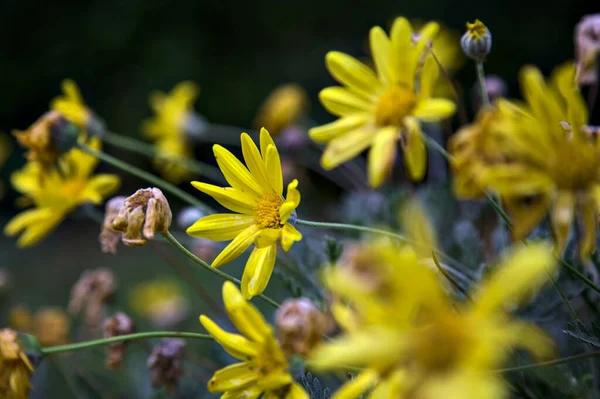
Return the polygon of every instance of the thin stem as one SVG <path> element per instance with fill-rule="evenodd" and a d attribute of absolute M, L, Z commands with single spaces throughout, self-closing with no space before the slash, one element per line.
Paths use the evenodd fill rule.
<path fill-rule="evenodd" d="M 439 272 L 458 290 L 469 302 L 473 303 L 472 299 L 466 290 L 447 273 L 443 268 L 439 262 L 435 254 L 435 252 L 432 252 L 432 255 L 433 261 Z"/>
<path fill-rule="evenodd" d="M 208 206 L 193 196 L 180 189 L 174 185 L 154 175 L 134 166 L 122 161 L 115 157 L 100 151 L 97 151 L 83 144 L 79 143 L 78 148 L 87 153 L 113 166 L 149 182 L 154 185 L 161 188 L 193 206 L 198 208 L 208 213 L 213 213 L 214 211 Z"/>
<path fill-rule="evenodd" d="M 113 337 L 94 340 L 71 344 L 42 348 L 40 352 L 44 355 L 49 355 L 85 349 L 97 346 L 101 346 L 113 343 L 130 341 L 142 339 L 171 337 L 197 339 L 212 340 L 213 338 L 211 335 L 205 334 L 186 332 L 166 331 L 159 331 L 155 332 L 144 332 L 124 335 Z"/>
<path fill-rule="evenodd" d="M 559 262 L 578 278 L 592 289 L 597 292 L 600 293 L 600 287 L 595 284 L 582 273 L 568 263 L 563 259 L 559 257 Z"/>
<path fill-rule="evenodd" d="M 468 122 L 468 120 L 464 102 L 459 90 L 457 82 L 451 77 L 448 71 L 441 63 L 432 49 L 431 53 L 437 65 L 438 69 L 450 85 L 454 96 L 458 106 L 458 112 L 460 120 L 460 125 L 466 125 Z"/>
<path fill-rule="evenodd" d="M 476 61 L 476 68 L 477 78 L 480 90 L 481 98 L 483 103 L 487 108 L 491 105 L 488 93 L 485 86 L 485 75 L 483 65 L 483 61 Z"/>
<path fill-rule="evenodd" d="M 562 358 L 549 361 L 542 362 L 536 363 L 520 366 L 501 369 L 495 370 L 495 372 L 503 372 L 520 371 L 544 367 L 554 366 L 566 363 L 573 361 L 585 359 L 595 357 L 600 357 L 600 351 L 591 352 L 583 353 Z"/>
<path fill-rule="evenodd" d="M 184 253 L 187 257 L 199 265 L 224 279 L 234 283 L 239 286 L 241 284 L 240 280 L 211 266 L 207 263 L 195 255 L 186 248 L 169 232 L 163 235 L 169 242 L 179 250 Z M 278 303 L 264 294 L 260 294 L 259 297 L 274 307 L 276 308 L 280 307 Z"/>

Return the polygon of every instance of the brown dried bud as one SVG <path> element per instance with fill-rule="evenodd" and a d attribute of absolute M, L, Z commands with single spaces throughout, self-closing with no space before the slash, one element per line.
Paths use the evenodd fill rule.
<path fill-rule="evenodd" d="M 598 68 L 597 59 L 600 54 L 600 14 L 586 15 L 582 19 L 575 27 L 574 42 L 576 50 L 576 56 L 577 68 L 576 79 L 580 84 L 589 85 L 597 83 L 598 75 Z"/>
<path fill-rule="evenodd" d="M 321 311 L 307 298 L 287 299 L 277 311 L 275 319 L 280 343 L 283 351 L 288 357 L 297 354 L 304 356 L 322 340 L 323 336 L 332 330 L 334 326 L 331 318 Z"/>
<path fill-rule="evenodd" d="M 104 321 L 104 338 L 109 338 L 135 333 L 135 325 L 133 321 L 129 316 L 122 312 L 118 312 L 112 317 Z M 121 368 L 127 344 L 127 342 L 118 342 L 107 345 L 106 350 L 106 359 L 105 364 L 106 368 L 113 370 Z"/>
<path fill-rule="evenodd" d="M 123 232 L 122 240 L 125 245 L 134 246 L 145 245 L 147 239 L 153 239 L 156 232 L 167 233 L 172 221 L 172 214 L 167 200 L 162 191 L 157 188 L 139 189 L 132 195 L 126 199 L 124 205 L 113 221 L 112 228 L 117 231 Z"/>
<path fill-rule="evenodd" d="M 123 233 L 113 230 L 112 225 L 113 221 L 125 204 L 126 197 L 122 196 L 117 196 L 106 202 L 105 211 L 105 215 L 99 239 L 102 247 L 102 252 L 116 254 L 117 246 L 121 238 L 122 234 Z"/>
<path fill-rule="evenodd" d="M 152 353 L 148 359 L 147 364 L 150 373 L 151 383 L 153 388 L 159 388 L 164 385 L 169 393 L 177 388 L 179 379 L 183 374 L 184 352 L 185 342 L 180 339 L 173 339 L 167 338 L 161 340 L 159 344 L 153 349 Z"/>
<path fill-rule="evenodd" d="M 109 300 L 116 290 L 117 283 L 114 275 L 111 270 L 104 268 L 100 268 L 95 270 L 90 270 L 84 271 L 80 278 L 75 284 L 72 289 L 69 304 L 69 313 L 76 315 L 84 311 L 87 325 L 94 327 L 99 325 L 103 317 L 104 305 Z"/>

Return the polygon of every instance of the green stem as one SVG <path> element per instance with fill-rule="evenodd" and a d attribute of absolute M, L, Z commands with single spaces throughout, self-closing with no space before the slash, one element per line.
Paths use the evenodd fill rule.
<path fill-rule="evenodd" d="M 578 278 L 592 289 L 597 292 L 600 293 L 600 287 L 595 284 L 582 273 L 565 261 L 565 260 L 561 258 L 560 257 L 559 262 Z"/>
<path fill-rule="evenodd" d="M 102 141 L 116 147 L 137 153 L 169 162 L 177 163 L 192 172 L 209 178 L 216 181 L 223 182 L 223 177 L 218 168 L 212 165 L 201 162 L 193 159 L 181 158 L 176 158 L 162 155 L 157 151 L 153 145 L 125 136 L 116 133 L 106 132 L 102 136 Z"/>
<path fill-rule="evenodd" d="M 100 151 L 97 151 L 83 144 L 79 143 L 78 148 L 87 153 L 111 165 L 135 176 L 147 181 L 152 184 L 161 188 L 193 206 L 202 210 L 207 213 L 213 213 L 214 211 L 208 206 L 193 196 L 180 189 L 174 185 L 154 175 L 134 166 L 122 161 L 115 157 Z"/>
<path fill-rule="evenodd" d="M 548 361 L 536 363 L 520 366 L 501 369 L 495 370 L 495 372 L 502 372 L 521 371 L 525 370 L 558 365 L 566 363 L 573 361 L 580 360 L 593 357 L 600 357 L 600 351 L 593 352 L 589 352 Z"/>
<path fill-rule="evenodd" d="M 241 284 L 240 280 L 211 266 L 206 262 L 199 258 L 182 245 L 169 231 L 164 236 L 169 242 L 179 250 L 184 253 L 187 257 L 199 265 L 224 279 L 234 283 L 239 286 Z M 260 294 L 259 297 L 277 309 L 279 307 L 278 303 L 269 297 L 263 294 Z"/>
<path fill-rule="evenodd" d="M 205 334 L 185 332 L 165 331 L 158 331 L 156 332 L 146 332 L 130 334 L 113 337 L 94 340 L 71 344 L 42 348 L 40 352 L 44 355 L 48 355 L 79 350 L 97 346 L 101 346 L 113 343 L 152 338 L 162 338 L 167 337 L 212 340 L 213 338 L 211 335 Z"/>
<path fill-rule="evenodd" d="M 476 61 L 476 68 L 477 78 L 481 94 L 481 98 L 484 106 L 488 107 L 491 105 L 489 97 L 485 85 L 485 75 L 483 65 L 483 61 Z"/>

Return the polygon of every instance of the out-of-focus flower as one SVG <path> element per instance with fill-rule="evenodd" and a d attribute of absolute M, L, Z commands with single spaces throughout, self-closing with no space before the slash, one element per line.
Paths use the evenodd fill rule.
<path fill-rule="evenodd" d="M 150 372 L 151 383 L 154 388 L 159 388 L 165 386 L 168 392 L 172 392 L 177 388 L 179 379 L 183 374 L 185 341 L 178 339 L 167 338 L 161 340 L 159 344 L 155 346 L 147 362 L 147 365 Z"/>
<path fill-rule="evenodd" d="M 148 188 L 146 189 L 140 189 L 126 199 L 124 205 L 112 222 L 112 229 L 116 231 L 122 232 L 122 241 L 125 245 L 134 246 L 145 245 L 147 239 L 154 239 L 155 233 L 167 233 L 172 221 L 172 213 L 168 201 L 159 188 Z"/>
<path fill-rule="evenodd" d="M 267 285 L 274 267 L 277 249 L 277 243 L 281 238 L 281 246 L 287 252 L 294 243 L 302 238 L 301 234 L 293 225 L 296 219 L 296 209 L 300 201 L 300 194 L 297 188 L 298 180 L 291 181 L 287 189 L 287 198 L 283 197 L 283 182 L 280 158 L 276 146 L 267 130 L 262 128 L 260 135 L 260 152 L 248 134 L 242 132 L 241 139 L 242 151 L 247 167 L 242 164 L 232 153 L 219 145 L 215 145 L 213 149 L 218 165 L 231 187 L 224 188 L 201 182 L 191 182 L 194 187 L 211 196 L 223 206 L 237 213 L 234 214 L 216 214 L 203 217 L 187 229 L 187 233 L 195 237 L 207 238 L 218 241 L 233 240 L 217 257 L 211 264 L 216 268 L 235 259 L 254 243 L 255 247 L 248 260 L 242 278 L 241 287 L 244 298 L 249 299 L 262 293 Z"/>
<path fill-rule="evenodd" d="M 464 53 L 469 57 L 481 63 L 487 56 L 491 50 L 492 42 L 492 35 L 488 29 L 480 20 L 476 19 L 473 23 L 466 22 L 466 27 L 467 29 L 461 39 L 461 45 Z"/>
<path fill-rule="evenodd" d="M 83 131 L 89 132 L 93 135 L 101 135 L 104 131 L 104 124 L 85 103 L 77 85 L 72 79 L 64 79 L 61 84 L 63 96 L 59 96 L 52 100 L 50 107 L 53 111 L 57 111 Z"/>
<path fill-rule="evenodd" d="M 494 102 L 497 98 L 505 98 L 508 94 L 508 88 L 506 83 L 500 76 L 494 75 L 489 75 L 484 77 L 484 83 L 485 89 L 488 95 L 490 102 Z M 481 90 L 478 84 L 475 84 L 472 89 L 472 94 L 473 102 L 475 109 L 479 110 L 482 107 Z"/>
<path fill-rule="evenodd" d="M 574 37 L 574 42 L 576 50 L 577 71 L 576 76 L 577 81 L 581 84 L 588 85 L 597 83 L 598 79 L 598 66 L 597 59 L 600 54 L 600 14 L 585 15 L 580 22 L 576 25 Z"/>
<path fill-rule="evenodd" d="M 306 356 L 315 346 L 321 342 L 325 334 L 331 331 L 334 326 L 333 321 L 325 313 L 320 310 L 307 298 L 286 299 L 277 311 L 275 319 L 275 323 L 280 344 L 282 349 L 286 356 L 290 357 L 295 354 Z"/>
<path fill-rule="evenodd" d="M 416 398 L 429 399 L 442 397 L 454 399 L 505 398 L 508 392 L 504 382 L 490 371 L 504 364 L 514 347 L 523 347 L 537 357 L 547 357 L 553 353 L 552 341 L 533 324 L 512 319 L 507 311 L 527 298 L 556 270 L 556 263 L 548 245 L 534 244 L 511 252 L 497 268 L 491 278 L 480 285 L 472 295 L 473 303 L 455 303 L 443 288 L 434 269 L 416 261 L 414 251 L 410 262 L 410 249 L 402 246 L 391 264 L 377 267 L 390 272 L 394 290 L 380 292 L 364 286 L 362 277 L 349 275 L 342 270 L 332 269 L 325 275 L 325 283 L 335 294 L 351 303 L 359 317 L 357 323 L 341 337 L 325 343 L 312 352 L 311 365 L 323 369 L 334 369 L 346 366 L 366 367 L 355 379 L 347 383 L 336 393 L 336 397 L 342 399 L 358 398 L 364 391 L 371 390 L 370 397 Z M 405 257 L 405 263 L 396 262 L 397 256 Z"/>
<path fill-rule="evenodd" d="M 0 296 L 7 294 L 7 293 L 10 288 L 12 283 L 12 279 L 11 275 L 8 270 L 4 268 L 0 268 Z"/>
<path fill-rule="evenodd" d="M 179 212 L 176 219 L 177 227 L 183 230 L 185 230 L 191 226 L 195 222 L 202 217 L 206 216 L 206 213 L 200 209 L 192 206 L 182 208 Z"/>
<path fill-rule="evenodd" d="M 104 316 L 104 306 L 109 299 L 114 295 L 117 285 L 116 279 L 111 269 L 101 268 L 93 270 L 88 270 L 84 271 L 79 279 L 75 284 L 72 289 L 68 308 L 70 313 L 74 315 L 84 312 L 87 325 L 94 327 L 99 325 Z"/>
<path fill-rule="evenodd" d="M 271 328 L 257 309 L 245 300 L 235 285 L 230 282 L 225 282 L 223 286 L 223 299 L 227 313 L 232 322 L 241 334 L 230 333 L 223 330 L 207 316 L 201 314 L 200 321 L 204 327 L 227 352 L 241 362 L 226 367 L 217 371 L 208 382 L 208 391 L 223 393 L 225 397 L 237 397 L 256 398 L 264 393 L 264 398 L 299 399 L 308 399 L 308 396 L 301 386 L 294 381 L 288 369 L 288 363 Z"/>
<path fill-rule="evenodd" d="M 66 119 L 59 112 L 53 111 L 49 111 L 43 115 L 26 130 L 22 131 L 14 130 L 12 134 L 15 136 L 20 145 L 27 149 L 26 157 L 29 162 L 37 164 L 44 172 L 50 171 L 56 167 L 60 167 L 58 160 L 61 155 L 69 151 L 77 143 L 78 131 L 76 127 Z"/>
<path fill-rule="evenodd" d="M 116 196 L 105 203 L 105 213 L 99 240 L 101 244 L 102 252 L 116 254 L 118 244 L 122 236 L 121 232 L 113 230 L 112 225 L 113 221 L 125 204 L 126 197 L 122 196 Z"/>
<path fill-rule="evenodd" d="M 16 332 L 10 329 L 0 330 L 0 397 L 8 399 L 26 399 L 31 388 L 30 379 L 34 369 L 26 354 L 17 341 L 18 336 Z"/>
<path fill-rule="evenodd" d="M 207 262 L 212 262 L 216 256 L 219 250 L 218 245 L 213 241 L 209 239 L 205 238 L 200 238 L 194 237 L 192 241 L 192 252 L 198 257 L 203 260 Z"/>
<path fill-rule="evenodd" d="M 161 170 L 163 177 L 177 183 L 187 180 L 191 177 L 189 170 L 175 161 L 179 158 L 193 159 L 193 152 L 189 138 L 202 135 L 206 127 L 206 123 L 193 110 L 193 104 L 199 93 L 199 88 L 193 82 L 185 81 L 176 85 L 170 93 L 153 92 L 150 97 L 150 104 L 155 114 L 153 118 L 144 122 L 142 129 L 145 135 L 154 142 L 160 156 L 173 159 L 173 160 L 156 159 L 156 165 Z"/>
<path fill-rule="evenodd" d="M 309 105 L 308 97 L 305 91 L 300 85 L 293 83 L 289 83 L 278 87 L 273 91 L 269 95 L 258 111 L 254 123 L 255 129 L 266 128 L 273 136 L 277 136 L 285 128 L 297 122 L 306 111 Z"/>
<path fill-rule="evenodd" d="M 133 321 L 129 316 L 122 312 L 117 312 L 114 316 L 104 321 L 104 338 L 109 338 L 135 333 L 135 325 Z M 118 342 L 109 344 L 106 347 L 106 358 L 105 365 L 107 369 L 113 370 L 120 369 L 126 352 L 127 342 Z"/>
<path fill-rule="evenodd" d="M 184 320 L 189 311 L 189 302 L 185 295 L 183 288 L 177 281 L 171 280 L 158 280 L 144 282 L 134 286 L 129 295 L 130 305 L 134 312 L 144 317 L 148 318 L 156 325 L 160 327 L 170 327 L 175 325 Z"/>
<path fill-rule="evenodd" d="M 423 27 L 416 38 L 410 22 L 401 16 L 395 20 L 389 38 L 380 27 L 373 27 L 370 34 L 371 49 L 377 73 L 351 56 L 338 52 L 329 52 L 326 57 L 326 63 L 330 73 L 346 87 L 330 87 L 321 91 L 320 99 L 326 109 L 340 118 L 336 121 L 310 130 L 309 134 L 314 141 L 328 144 L 321 159 L 321 165 L 326 169 L 331 169 L 355 157 L 367 148 L 371 147 L 368 158 L 368 180 L 371 187 L 379 187 L 390 172 L 396 156 L 396 143 L 400 141 L 404 149 L 408 173 L 413 180 L 419 180 L 424 177 L 426 169 L 426 152 L 419 121 L 432 122 L 447 118 L 455 112 L 456 105 L 450 100 L 430 97 L 438 76 L 438 67 L 433 57 L 427 56 L 430 43 L 439 30 L 439 24 L 432 22 Z"/>
<path fill-rule="evenodd" d="M 67 343 L 70 330 L 70 321 L 67 315 L 63 309 L 58 307 L 50 307 L 41 309 L 33 316 L 28 308 L 23 306 L 15 306 L 10 313 L 10 324 L 12 328 L 34 335 L 42 347 L 61 345 Z"/>
<path fill-rule="evenodd" d="M 521 72 L 521 86 L 528 105 L 524 106 L 502 99 L 498 100 L 494 109 L 484 112 L 475 124 L 462 129 L 450 141 L 450 150 L 454 157 L 455 191 L 460 198 L 478 198 L 484 195 L 484 190 L 492 191 L 501 197 L 505 209 L 512 220 L 512 235 L 515 240 L 523 239 L 535 228 L 546 214 L 550 212 L 557 253 L 563 253 L 571 226 L 578 213 L 581 219 L 582 232 L 579 249 L 582 260 L 588 260 L 596 245 L 596 219 L 600 202 L 600 154 L 597 144 L 597 138 L 586 125 L 588 121 L 588 113 L 583 99 L 575 82 L 575 66 L 570 63 L 556 69 L 550 84 L 546 84 L 540 71 L 532 67 L 525 67 Z"/>
<path fill-rule="evenodd" d="M 47 235 L 60 224 L 63 219 L 79 205 L 89 203 L 98 205 L 119 187 L 120 181 L 118 176 L 110 174 L 104 174 L 92 175 L 98 161 L 95 157 L 87 154 L 78 149 L 74 148 L 59 159 L 58 168 L 46 173 L 38 163 L 29 163 L 22 169 L 13 173 L 10 178 L 14 188 L 23 194 L 35 204 L 35 208 L 22 212 L 10 220 L 4 227 L 4 233 L 8 236 L 13 236 L 23 232 L 16 243 L 20 247 L 27 247 L 36 243 Z M 88 145 L 95 150 L 100 150 L 101 144 L 99 138 L 92 138 Z"/>

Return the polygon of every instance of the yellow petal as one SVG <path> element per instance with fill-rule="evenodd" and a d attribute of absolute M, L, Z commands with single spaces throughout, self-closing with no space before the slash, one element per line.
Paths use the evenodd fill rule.
<path fill-rule="evenodd" d="M 277 371 L 273 372 L 262 378 L 258 381 L 257 385 L 266 391 L 273 391 L 289 385 L 293 382 L 293 378 L 287 370 L 282 369 Z"/>
<path fill-rule="evenodd" d="M 227 245 L 213 261 L 212 266 L 216 268 L 233 260 L 243 253 L 253 242 L 259 231 L 258 225 L 253 224 L 252 225 L 243 230 L 235 237 L 231 243 Z"/>
<path fill-rule="evenodd" d="M 510 342 L 506 343 L 513 347 L 520 347 L 529 351 L 538 360 L 551 358 L 555 353 L 555 347 L 552 339 L 540 329 L 532 323 L 517 321 L 512 321 L 507 325 L 505 327 L 505 334 L 508 335 Z"/>
<path fill-rule="evenodd" d="M 200 321 L 203 326 L 228 353 L 239 360 L 247 360 L 256 356 L 258 348 L 257 345 L 241 335 L 227 332 L 222 329 L 209 318 L 204 315 L 200 315 Z"/>
<path fill-rule="evenodd" d="M 376 371 L 371 369 L 367 369 L 351 380 L 347 382 L 333 395 L 332 399 L 353 399 L 360 398 L 363 393 L 373 387 L 377 382 L 379 377 Z"/>
<path fill-rule="evenodd" d="M 120 185 L 120 179 L 118 175 L 100 174 L 92 177 L 88 182 L 78 201 L 81 203 L 90 202 L 97 205 L 102 203 L 105 198 L 116 191 Z"/>
<path fill-rule="evenodd" d="M 587 106 L 579 90 L 579 87 L 575 79 L 576 71 L 576 67 L 573 62 L 569 62 L 557 68 L 554 73 L 554 80 L 562 97 L 566 100 L 567 106 L 567 121 L 573 126 L 578 128 L 587 124 L 588 122 L 588 115 Z M 580 129 L 576 129 L 576 131 L 580 131 Z"/>
<path fill-rule="evenodd" d="M 493 191 L 503 197 L 516 196 L 529 196 L 551 192 L 554 187 L 553 180 L 543 172 L 523 164 L 503 164 L 505 165 L 492 166 L 485 168 L 480 172 L 478 181 L 480 185 Z"/>
<path fill-rule="evenodd" d="M 268 146 L 271 145 L 276 146 L 274 141 L 268 130 L 266 128 L 262 127 L 260 131 L 260 138 L 259 136 L 260 143 L 260 149 L 263 159 L 266 158 L 266 154 Z"/>
<path fill-rule="evenodd" d="M 380 80 L 384 83 L 388 85 L 392 83 L 393 79 L 390 68 L 391 68 L 390 55 L 390 42 L 384 30 L 377 26 L 371 29 L 369 39 L 370 37 L 370 44 L 372 57 Z"/>
<path fill-rule="evenodd" d="M 240 232 L 254 223 L 254 216 L 235 214 L 215 214 L 202 217 L 186 230 L 186 233 L 192 236 L 206 238 L 212 240 L 219 241 L 230 240 L 237 236 Z"/>
<path fill-rule="evenodd" d="M 312 140 L 319 143 L 326 143 L 336 138 L 345 133 L 361 126 L 368 122 L 371 117 L 369 114 L 364 113 L 362 114 L 355 114 L 343 117 L 331 123 L 309 129 L 309 134 Z"/>
<path fill-rule="evenodd" d="M 376 188 L 380 187 L 391 171 L 397 154 L 396 143 L 399 135 L 398 128 L 393 126 L 381 129 L 376 133 L 370 150 L 368 156 L 368 178 L 369 184 L 372 188 Z"/>
<path fill-rule="evenodd" d="M 258 381 L 261 377 L 258 367 L 252 362 L 245 362 L 241 363 L 236 363 L 225 367 L 215 372 L 215 373 L 208 383 L 208 390 L 211 392 L 222 392 L 243 389 Z"/>
<path fill-rule="evenodd" d="M 423 179 L 425 175 L 427 167 L 427 150 L 422 135 L 423 135 L 420 124 L 414 117 L 407 117 L 404 122 L 405 124 L 405 130 L 403 138 L 401 141 L 404 153 L 404 160 L 409 177 L 414 181 L 419 181 Z"/>
<path fill-rule="evenodd" d="M 25 230 L 18 240 L 17 245 L 22 248 L 33 245 L 43 238 L 61 222 L 65 215 L 60 210 L 48 208 L 36 208 L 19 213 L 14 217 L 5 225 L 4 230 L 5 235 L 9 236 L 13 236 Z"/>
<path fill-rule="evenodd" d="M 293 181 L 289 183 L 287 189 L 286 198 L 284 202 L 280 207 L 279 211 L 281 223 L 286 223 L 293 212 L 298 206 L 300 202 L 301 198 L 300 192 L 297 190 L 298 182 L 295 178 Z"/>
<path fill-rule="evenodd" d="M 288 392 L 285 397 L 285 399 L 310 399 L 310 397 L 306 391 L 297 383 L 293 383 L 290 387 Z"/>
<path fill-rule="evenodd" d="M 329 87 L 324 89 L 319 93 L 319 97 L 324 107 L 331 113 L 338 116 L 344 116 L 359 113 L 363 113 L 372 111 L 374 104 L 367 101 L 346 88 L 340 87 Z"/>
<path fill-rule="evenodd" d="M 228 183 L 234 188 L 250 196 L 260 197 L 265 191 L 266 193 L 265 187 L 261 187 L 256 180 L 244 165 L 229 151 L 223 147 L 217 144 L 213 146 L 214 154 L 219 167 Z"/>
<path fill-rule="evenodd" d="M 564 191 L 559 191 L 555 197 L 551 212 L 551 221 L 555 247 L 556 256 L 561 256 L 566 246 L 571 226 L 575 216 L 574 214 L 575 200 L 574 194 L 572 192 Z"/>
<path fill-rule="evenodd" d="M 66 79 L 61 82 L 62 89 L 66 96 L 69 100 L 83 105 L 83 99 L 81 95 L 78 87 L 74 81 L 70 79 Z"/>
<path fill-rule="evenodd" d="M 413 38 L 413 31 L 410 23 L 405 17 L 397 17 L 393 23 L 390 35 L 391 45 L 391 52 L 390 59 L 392 67 L 392 73 L 394 77 L 394 81 L 401 84 L 412 91 L 414 85 L 416 61 L 414 54 L 412 42 Z"/>
<path fill-rule="evenodd" d="M 229 187 L 225 188 L 205 183 L 194 181 L 190 184 L 200 191 L 214 198 L 219 204 L 232 211 L 248 215 L 254 215 L 256 209 L 258 205 L 257 199 L 253 194 L 249 195 L 239 190 Z"/>
<path fill-rule="evenodd" d="M 274 243 L 273 245 L 261 248 L 254 248 L 246 264 L 242 278 L 241 284 L 242 294 L 244 298 L 248 300 L 262 293 L 266 287 L 268 283 L 274 267 L 277 251 L 277 247 Z"/>
<path fill-rule="evenodd" d="M 272 331 L 262 315 L 255 307 L 244 299 L 239 289 L 232 282 L 225 282 L 223 285 L 223 299 L 226 310 L 234 326 L 244 335 L 254 342 L 261 343 L 267 338 L 272 336 Z"/>
<path fill-rule="evenodd" d="M 418 99 L 422 101 L 431 97 L 432 97 L 436 84 L 438 80 L 439 71 L 439 67 L 433 56 L 428 56 L 426 59 L 423 67 L 420 74 L 420 82 L 418 94 Z M 444 76 L 442 79 L 446 79 Z"/>
<path fill-rule="evenodd" d="M 524 198 L 520 197 L 507 197 L 502 200 L 505 210 L 510 217 L 512 226 L 511 233 L 512 239 L 516 241 L 524 239 L 540 222 L 548 212 L 550 203 L 550 196 L 546 194 L 542 194 L 537 196 Z"/>
<path fill-rule="evenodd" d="M 280 196 L 283 194 L 283 179 L 282 174 L 281 163 L 278 151 L 274 145 L 269 145 L 267 148 L 265 160 L 265 165 L 269 183 L 271 188 Z"/>
<path fill-rule="evenodd" d="M 228 391 L 221 395 L 220 399 L 257 399 L 263 392 L 263 390 L 257 386 L 250 386 L 243 389 L 239 390 Z"/>
<path fill-rule="evenodd" d="M 374 133 L 370 128 L 364 127 L 366 128 L 360 128 L 343 135 L 331 141 L 326 148 L 321 158 L 321 165 L 324 169 L 328 170 L 332 169 L 349 160 L 357 156 L 369 146 L 374 138 Z"/>
<path fill-rule="evenodd" d="M 329 71 L 336 80 L 347 87 L 354 92 L 369 101 L 376 101 L 378 94 L 384 89 L 383 86 L 376 76 L 372 69 L 368 67 L 354 58 L 344 53 L 332 51 L 326 55 L 326 64 Z"/>
<path fill-rule="evenodd" d="M 418 33 L 418 39 L 415 45 L 415 52 L 418 58 L 422 57 L 422 53 L 424 52 L 429 45 L 431 41 L 435 38 L 439 31 L 440 27 L 438 23 L 432 21 L 423 26 Z"/>
<path fill-rule="evenodd" d="M 267 187 L 269 181 L 267 176 L 267 172 L 265 168 L 265 163 L 256 145 L 247 133 L 242 133 L 241 140 L 243 156 L 246 164 L 251 173 L 260 185 Z"/>
<path fill-rule="evenodd" d="M 294 242 L 300 241 L 302 239 L 302 235 L 292 224 L 286 223 L 283 228 L 281 234 L 281 243 L 282 247 L 286 253 L 290 249 Z"/>
<path fill-rule="evenodd" d="M 441 98 L 431 98 L 419 101 L 413 110 L 412 115 L 426 122 L 434 122 L 445 119 L 451 116 L 455 113 L 456 107 L 455 103 L 450 100 Z"/>
<path fill-rule="evenodd" d="M 65 155 L 63 159 L 67 168 L 71 168 L 76 175 L 83 178 L 92 174 L 99 161 L 96 157 L 86 153 L 84 151 L 74 148 Z M 86 144 L 95 151 L 102 151 L 102 143 L 99 137 L 91 137 Z"/>
<path fill-rule="evenodd" d="M 598 213 L 597 206 L 591 193 L 583 193 L 579 196 L 577 204 L 581 223 L 582 234 L 579 245 L 580 258 L 586 263 L 590 263 L 590 255 L 596 250 L 596 230 L 598 222 Z"/>

